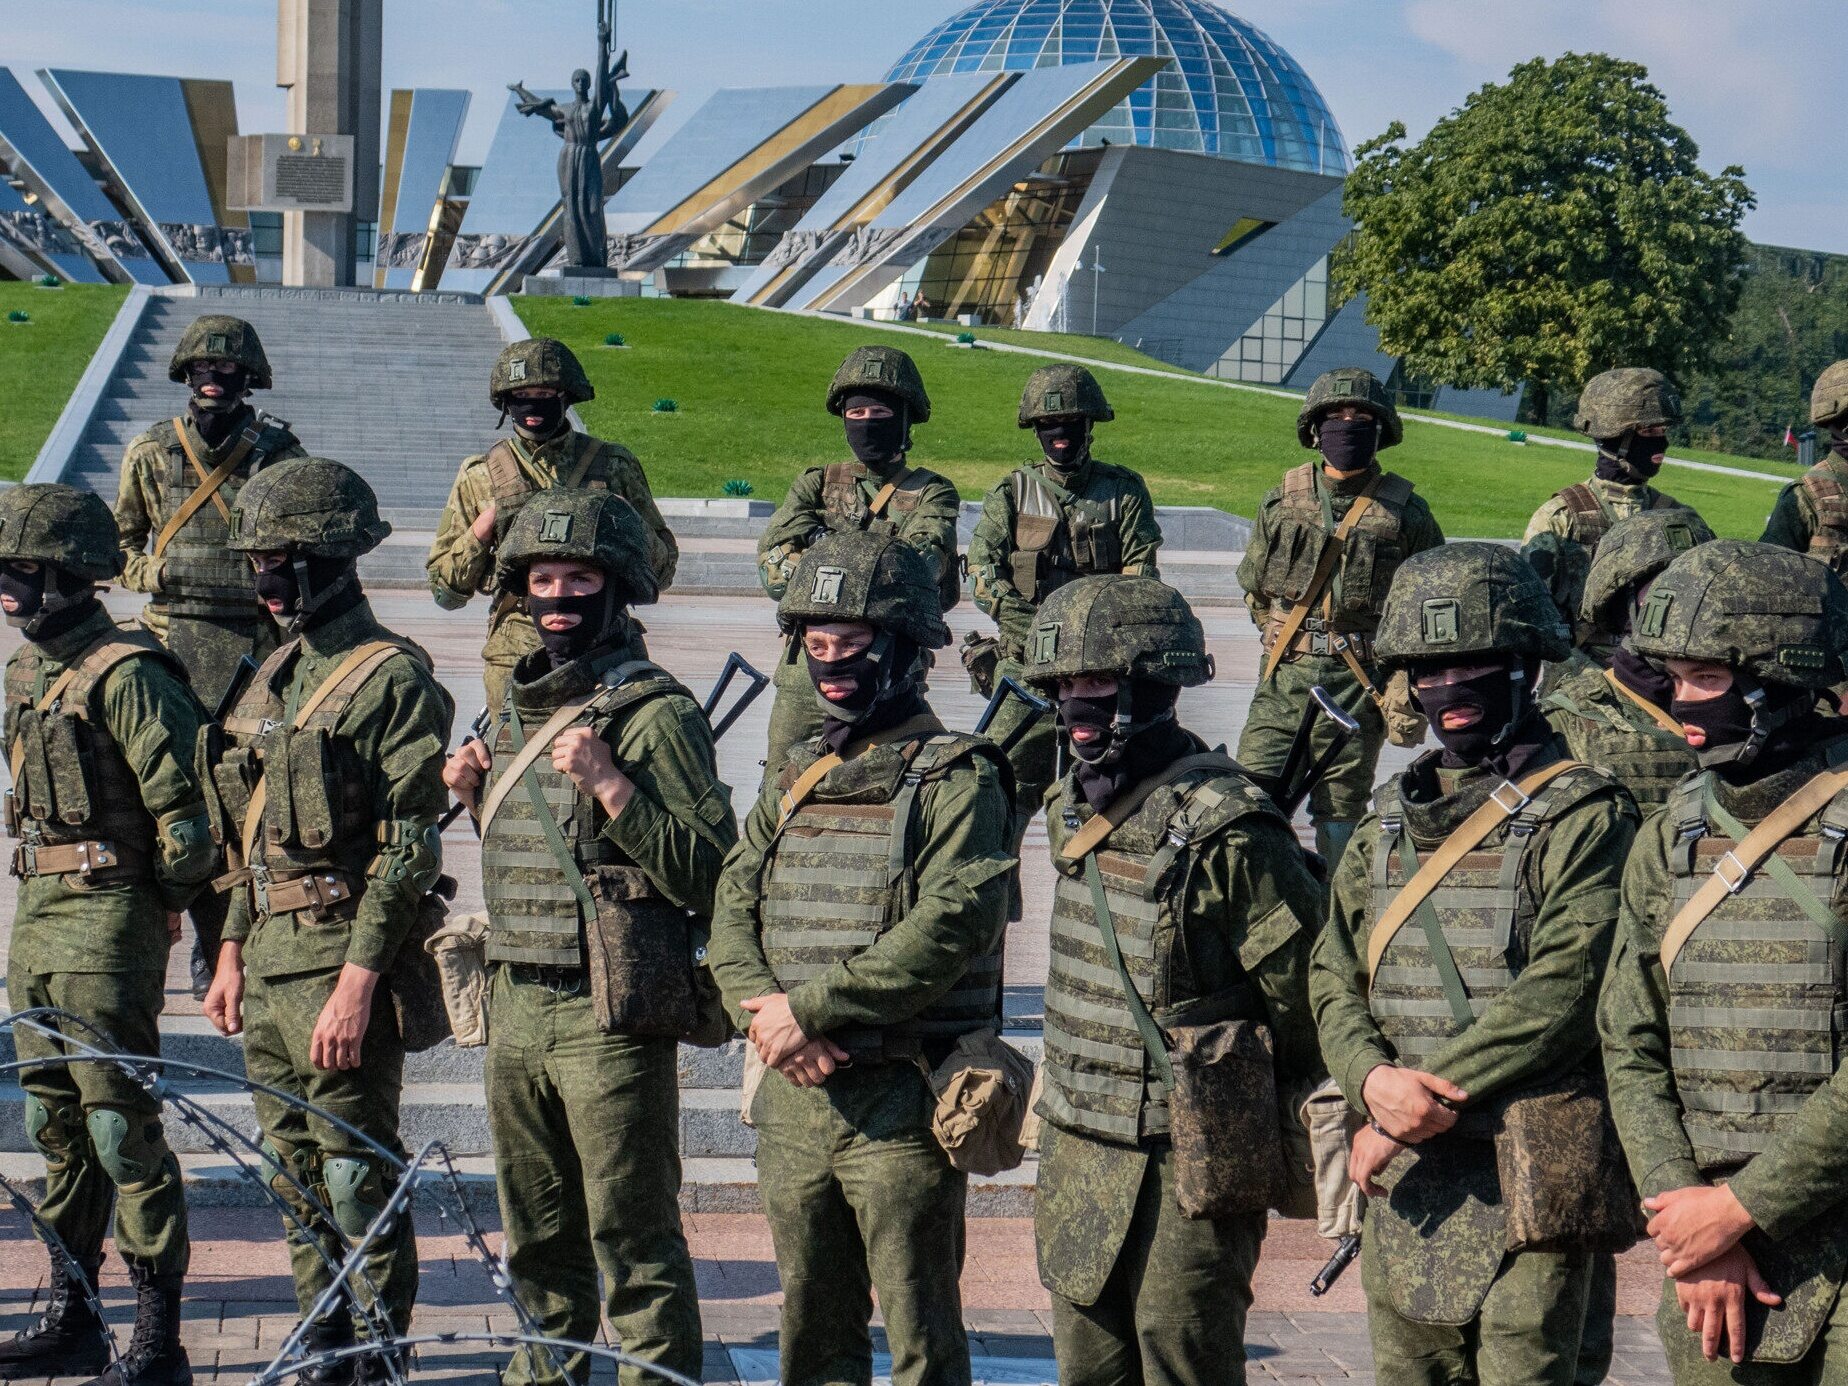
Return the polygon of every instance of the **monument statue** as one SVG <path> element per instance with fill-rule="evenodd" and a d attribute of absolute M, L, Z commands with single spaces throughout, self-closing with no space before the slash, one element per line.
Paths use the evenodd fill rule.
<path fill-rule="evenodd" d="M 598 0 L 598 55 L 594 83 L 591 73 L 579 68 L 571 77 L 575 100 L 562 110 L 556 100 L 538 98 L 520 82 L 509 84 L 521 115 L 547 118 L 563 142 L 557 166 L 562 206 L 561 234 L 568 268 L 599 270 L 607 268 L 605 201 L 601 163 L 601 146 L 624 129 L 631 118 L 618 97 L 617 83 L 628 76 L 626 50 L 611 64 L 609 54 L 616 0 Z"/>

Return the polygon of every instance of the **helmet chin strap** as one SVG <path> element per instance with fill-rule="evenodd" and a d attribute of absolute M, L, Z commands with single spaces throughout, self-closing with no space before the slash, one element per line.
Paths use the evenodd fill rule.
<path fill-rule="evenodd" d="M 309 625 L 313 616 L 335 598 L 357 581 L 357 562 L 348 562 L 339 577 L 325 587 L 317 590 L 311 582 L 308 557 L 296 551 L 290 555 L 289 561 L 295 574 L 298 594 L 296 614 L 285 628 L 290 636 L 300 635 Z"/>
<path fill-rule="evenodd" d="M 16 625 L 27 639 L 37 639 L 50 623 L 55 625 L 58 617 L 92 597 L 95 589 L 92 582 L 71 578 L 59 565 L 47 563 L 44 567 L 45 581 L 39 607 L 30 617 L 22 621 L 8 617 L 8 624 Z"/>
<path fill-rule="evenodd" d="M 1782 708 L 1771 711 L 1766 690 L 1761 682 L 1743 669 L 1734 670 L 1734 683 L 1751 712 L 1750 731 L 1745 740 L 1721 747 L 1703 747 L 1697 754 L 1697 762 L 1703 768 L 1735 767 L 1743 769 L 1755 762 L 1772 737 L 1799 717 L 1808 705 L 1803 698 L 1792 699 Z"/>
<path fill-rule="evenodd" d="M 1511 710 L 1509 719 L 1496 733 L 1492 742 L 1493 751 L 1500 752 L 1510 743 L 1516 731 L 1525 720 L 1530 709 L 1532 692 L 1526 665 L 1518 662 L 1507 671 L 1511 689 L 1510 704 Z"/>
<path fill-rule="evenodd" d="M 1124 677 L 1118 681 L 1116 697 L 1116 711 L 1108 731 L 1105 748 L 1101 754 L 1089 763 L 1106 768 L 1117 765 L 1126 753 L 1130 743 L 1134 738 L 1163 723 L 1174 719 L 1177 714 L 1176 706 L 1171 704 L 1155 716 L 1137 722 L 1133 716 L 1134 680 Z"/>

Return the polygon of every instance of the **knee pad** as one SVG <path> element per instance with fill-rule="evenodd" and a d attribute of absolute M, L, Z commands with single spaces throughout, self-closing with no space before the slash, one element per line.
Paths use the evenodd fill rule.
<path fill-rule="evenodd" d="M 381 1187 L 370 1161 L 346 1156 L 327 1156 L 324 1162 L 324 1175 L 328 1196 L 328 1205 L 341 1232 L 350 1238 L 362 1237 L 384 1206 Z"/>
<path fill-rule="evenodd" d="M 33 1093 L 26 1093 L 23 1113 L 25 1133 L 30 1144 L 52 1165 L 64 1165 L 72 1159 L 77 1141 L 77 1111 L 69 1108 L 52 1109 Z"/>
<path fill-rule="evenodd" d="M 122 1189 L 147 1184 L 161 1173 L 167 1151 L 163 1132 L 158 1118 L 111 1108 L 96 1108 L 86 1115 L 86 1126 L 99 1162 L 112 1182 Z"/>

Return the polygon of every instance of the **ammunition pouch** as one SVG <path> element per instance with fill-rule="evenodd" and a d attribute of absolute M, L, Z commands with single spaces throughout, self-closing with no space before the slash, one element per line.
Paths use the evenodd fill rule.
<path fill-rule="evenodd" d="M 1014 549 L 1009 558 L 1010 573 L 1013 584 L 1027 602 L 1038 603 L 1048 594 L 1042 590 L 1042 581 L 1049 575 L 1052 546 L 1062 524 L 1060 518 L 1035 515 L 1017 515 L 1014 526 Z"/>
<path fill-rule="evenodd" d="M 591 865 L 584 878 L 597 909 L 586 922 L 590 988 L 597 1025 L 604 1033 L 677 1039 L 695 1030 L 701 1017 L 691 920 L 687 913 L 660 895 L 642 869 L 633 866 Z"/>
<path fill-rule="evenodd" d="M 1507 1250 L 1514 1252 L 1528 1250 L 1622 1252 L 1639 1238 L 1638 1197 L 1609 1112 L 1602 1083 L 1586 1073 L 1509 1094 L 1499 1106 L 1494 1142 L 1498 1176 L 1507 1213 Z"/>
<path fill-rule="evenodd" d="M 997 667 L 1002 656 L 1002 645 L 999 638 L 969 631 L 960 646 L 960 656 L 963 666 L 970 676 L 971 691 L 985 698 L 992 697 L 997 677 Z"/>
<path fill-rule="evenodd" d="M 1032 1061 L 989 1028 L 960 1035 L 953 1051 L 928 1077 L 937 1100 L 932 1119 L 932 1133 L 954 1169 L 988 1177 L 1019 1166 L 1025 1155 L 1022 1132 L 1036 1075 Z"/>
<path fill-rule="evenodd" d="M 1361 1235 L 1367 1199 L 1347 1176 L 1353 1138 L 1364 1123 L 1359 1114 L 1355 1113 L 1332 1078 L 1304 1096 L 1298 1108 L 1300 1119 L 1295 1128 L 1306 1134 L 1314 1189 L 1314 1215 L 1319 1236 L 1331 1240 Z"/>
<path fill-rule="evenodd" d="M 489 990 L 485 951 L 489 926 L 486 914 L 469 914 L 448 920 L 431 932 L 422 945 L 435 964 L 442 1001 L 448 1016 L 449 1026 L 458 1047 L 479 1047 L 487 1042 L 489 1018 Z"/>
<path fill-rule="evenodd" d="M 1186 1217 L 1207 1219 L 1263 1211 L 1283 1200 L 1286 1183 L 1272 1032 L 1263 1021 L 1236 1018 L 1203 1025 L 1164 1025 L 1174 1080 L 1168 1103 L 1177 1202 Z"/>
<path fill-rule="evenodd" d="M 1417 747 L 1423 742 L 1429 726 L 1428 720 L 1413 705 L 1409 670 L 1399 669 L 1391 675 L 1382 691 L 1381 711 L 1389 741 L 1395 746 L 1403 748 Z"/>

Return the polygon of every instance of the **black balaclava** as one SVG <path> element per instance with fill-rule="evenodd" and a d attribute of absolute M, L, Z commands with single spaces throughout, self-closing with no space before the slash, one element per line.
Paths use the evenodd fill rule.
<path fill-rule="evenodd" d="M 6 614 L 6 624 L 20 629 L 27 639 L 37 641 L 53 639 L 82 623 L 99 608 L 93 583 L 78 578 L 53 564 L 40 563 L 35 572 L 27 572 L 17 562 L 0 563 L 0 593 L 14 598 L 19 603 L 18 611 Z"/>
<path fill-rule="evenodd" d="M 581 657 L 605 641 L 622 611 L 622 591 L 607 576 L 603 586 L 593 593 L 572 596 L 544 597 L 527 594 L 526 603 L 542 647 L 555 670 Z M 546 629 L 541 618 L 551 614 L 575 614 L 581 618 L 577 624 L 557 632 Z"/>
<path fill-rule="evenodd" d="M 1068 475 L 1079 469 L 1089 457 L 1093 423 L 1089 417 L 1075 416 L 1040 420 L 1035 425 L 1035 432 L 1044 457 L 1055 472 Z"/>
<path fill-rule="evenodd" d="M 1442 748 L 1442 764 L 1449 768 L 1493 766 L 1519 739 L 1532 707 L 1533 670 L 1524 665 L 1501 668 L 1461 682 L 1420 689 L 1414 676 L 1411 695 L 1420 712 L 1429 720 L 1431 732 Z M 1472 725 L 1453 731 L 1442 728 L 1442 712 L 1456 708 L 1478 708 L 1482 714 Z"/>
<path fill-rule="evenodd" d="M 1380 421 L 1371 417 L 1356 420 L 1324 419 L 1317 426 L 1318 445 L 1326 465 L 1342 472 L 1358 472 L 1373 464 L 1377 456 L 1382 430 Z"/>
<path fill-rule="evenodd" d="M 1627 645 L 1620 644 L 1613 650 L 1611 667 L 1616 676 L 1626 687 L 1661 708 L 1666 709 L 1672 697 L 1673 680 L 1661 667 L 1630 650 Z"/>
<path fill-rule="evenodd" d="M 844 429 L 847 442 L 856 459 L 878 475 L 889 475 L 901 466 L 911 445 L 909 407 L 901 397 L 887 391 L 866 390 L 846 396 L 841 402 Z M 880 405 L 891 410 L 890 417 L 855 420 L 844 417 L 848 410 Z"/>
<path fill-rule="evenodd" d="M 842 659 L 823 661 L 801 650 L 817 699 L 825 717 L 823 736 L 835 748 L 899 720 L 914 698 L 922 653 L 915 641 L 887 630 L 878 630 L 870 644 L 862 651 Z M 854 695 L 842 703 L 831 702 L 820 690 L 819 681 L 851 678 L 859 683 Z"/>
<path fill-rule="evenodd" d="M 1848 422 L 1833 425 L 1828 429 L 1832 452 L 1848 460 Z"/>
<path fill-rule="evenodd" d="M 231 434 L 236 418 L 250 389 L 250 373 L 241 365 L 219 363 L 227 368 L 215 370 L 207 361 L 194 361 L 187 368 L 187 381 L 191 396 L 189 410 L 195 425 L 209 446 L 216 448 Z M 200 392 L 208 385 L 219 386 L 224 393 L 216 397 L 208 397 Z"/>
<path fill-rule="evenodd" d="M 1701 767 L 1716 769 L 1725 780 L 1744 783 L 1772 772 L 1813 749 L 1810 728 L 1816 697 L 1815 692 L 1779 683 L 1764 684 L 1745 670 L 1735 670 L 1732 686 L 1717 698 L 1695 701 L 1671 700 L 1667 709 L 1677 721 L 1701 728 L 1708 744 L 1695 751 Z"/>
<path fill-rule="evenodd" d="M 291 550 L 283 566 L 254 573 L 255 590 L 260 599 L 281 598 L 285 606 L 271 617 L 291 636 L 318 628 L 355 608 L 364 599 L 354 558 L 305 555 Z"/>
<path fill-rule="evenodd" d="M 1174 758 L 1166 743 L 1175 738 L 1186 739 L 1175 720 L 1179 686 L 1147 679 L 1122 678 L 1115 694 L 1089 698 L 1061 693 L 1057 702 L 1057 716 L 1075 763 L 1073 768 L 1079 790 L 1095 810 L 1105 807 L 1134 779 L 1151 768 Z M 1084 746 L 1069 737 L 1070 728 L 1081 725 L 1101 728 L 1107 735 Z"/>
<path fill-rule="evenodd" d="M 1651 480 L 1659 473 L 1662 463 L 1655 460 L 1657 454 L 1665 454 L 1668 444 L 1665 436 L 1643 435 L 1632 429 L 1616 438 L 1598 440 L 1598 457 L 1595 474 L 1600 479 L 1624 485 L 1636 485 Z"/>
<path fill-rule="evenodd" d="M 566 425 L 567 404 L 563 396 L 557 394 L 529 401 L 520 401 L 509 395 L 505 407 L 507 415 L 513 422 L 517 433 L 529 442 L 543 442 L 557 435 Z M 537 426 L 529 426 L 525 421 L 527 416 L 539 417 L 541 421 Z"/>

